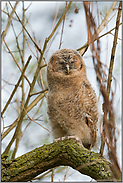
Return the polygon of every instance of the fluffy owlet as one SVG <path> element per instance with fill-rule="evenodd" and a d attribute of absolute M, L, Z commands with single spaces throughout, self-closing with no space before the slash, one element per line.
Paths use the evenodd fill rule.
<path fill-rule="evenodd" d="M 86 73 L 86 69 L 85 64 L 81 56 L 77 51 L 70 49 L 61 49 L 52 54 L 49 61 L 47 69 L 47 74 L 48 90 L 49 88 L 47 100 L 48 104 L 48 114 L 54 137 L 55 138 L 65 137 L 70 136 L 74 136 L 79 139 L 83 146 L 89 149 L 94 146 L 96 142 L 97 130 L 96 126 L 98 119 L 98 114 L 97 101 L 95 92 L 92 88 L 90 83 L 87 78 Z"/>

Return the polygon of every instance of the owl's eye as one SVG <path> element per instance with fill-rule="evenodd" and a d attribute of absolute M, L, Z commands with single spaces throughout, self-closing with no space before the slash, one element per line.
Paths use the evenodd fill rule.
<path fill-rule="evenodd" d="M 55 62 L 56 67 L 59 63 L 58 61 L 55 61 Z"/>
<path fill-rule="evenodd" d="M 58 57 L 56 61 L 56 59 L 54 59 L 52 64 L 53 68 L 53 69 L 55 72 L 59 72 L 60 71 L 62 67 L 58 59 Z"/>
<path fill-rule="evenodd" d="M 72 60 L 71 61 L 71 68 L 74 69 L 79 69 L 81 65 L 80 60 L 77 56 L 74 56 Z"/>
<path fill-rule="evenodd" d="M 75 60 L 71 61 L 71 63 L 77 63 L 78 61 L 79 60 Z"/>

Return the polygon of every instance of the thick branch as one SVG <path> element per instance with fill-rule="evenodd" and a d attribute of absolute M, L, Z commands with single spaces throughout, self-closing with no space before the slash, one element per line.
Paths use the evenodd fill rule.
<path fill-rule="evenodd" d="M 2 182 L 23 182 L 32 180 L 33 178 L 47 170 L 57 166 L 63 165 L 67 165 L 79 171 L 80 173 L 85 174 L 89 176 L 98 181 L 112 181 L 112 172 L 110 167 L 111 167 L 110 163 L 105 159 L 101 157 L 99 153 L 95 153 L 86 149 L 85 148 L 81 146 L 72 139 L 67 139 L 60 141 L 49 144 L 35 149 L 13 160 L 7 160 L 6 162 L 2 156 L 2 170 L 1 172 Z"/>

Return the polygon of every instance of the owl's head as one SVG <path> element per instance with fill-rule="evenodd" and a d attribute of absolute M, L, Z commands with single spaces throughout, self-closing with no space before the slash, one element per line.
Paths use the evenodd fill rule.
<path fill-rule="evenodd" d="M 83 60 L 81 56 L 77 51 L 70 49 L 63 49 L 59 50 L 52 54 L 52 56 L 51 56 L 49 61 L 47 71 L 51 73 L 52 73 L 52 75 L 60 77 L 61 76 L 62 78 L 62 76 L 66 77 L 70 78 L 68 77 L 74 76 L 80 73 L 81 72 L 83 72 L 83 74 L 86 74 L 84 61 Z"/>

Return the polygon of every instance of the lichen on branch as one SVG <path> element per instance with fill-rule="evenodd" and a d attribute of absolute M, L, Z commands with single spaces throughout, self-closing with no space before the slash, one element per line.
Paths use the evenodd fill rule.
<path fill-rule="evenodd" d="M 5 160 L 5 154 L 2 158 L 1 182 L 16 182 L 29 181 L 31 180 L 38 175 L 49 169 L 53 168 L 57 166 L 66 165 L 70 166 L 81 173 L 89 176 L 94 179 L 98 181 L 112 181 L 112 177 L 113 173 L 111 170 L 111 164 L 104 158 L 98 153 L 96 153 L 92 152 L 81 146 L 72 139 L 67 139 L 60 141 L 56 142 L 46 145 L 44 145 L 29 152 L 13 160 Z"/>

